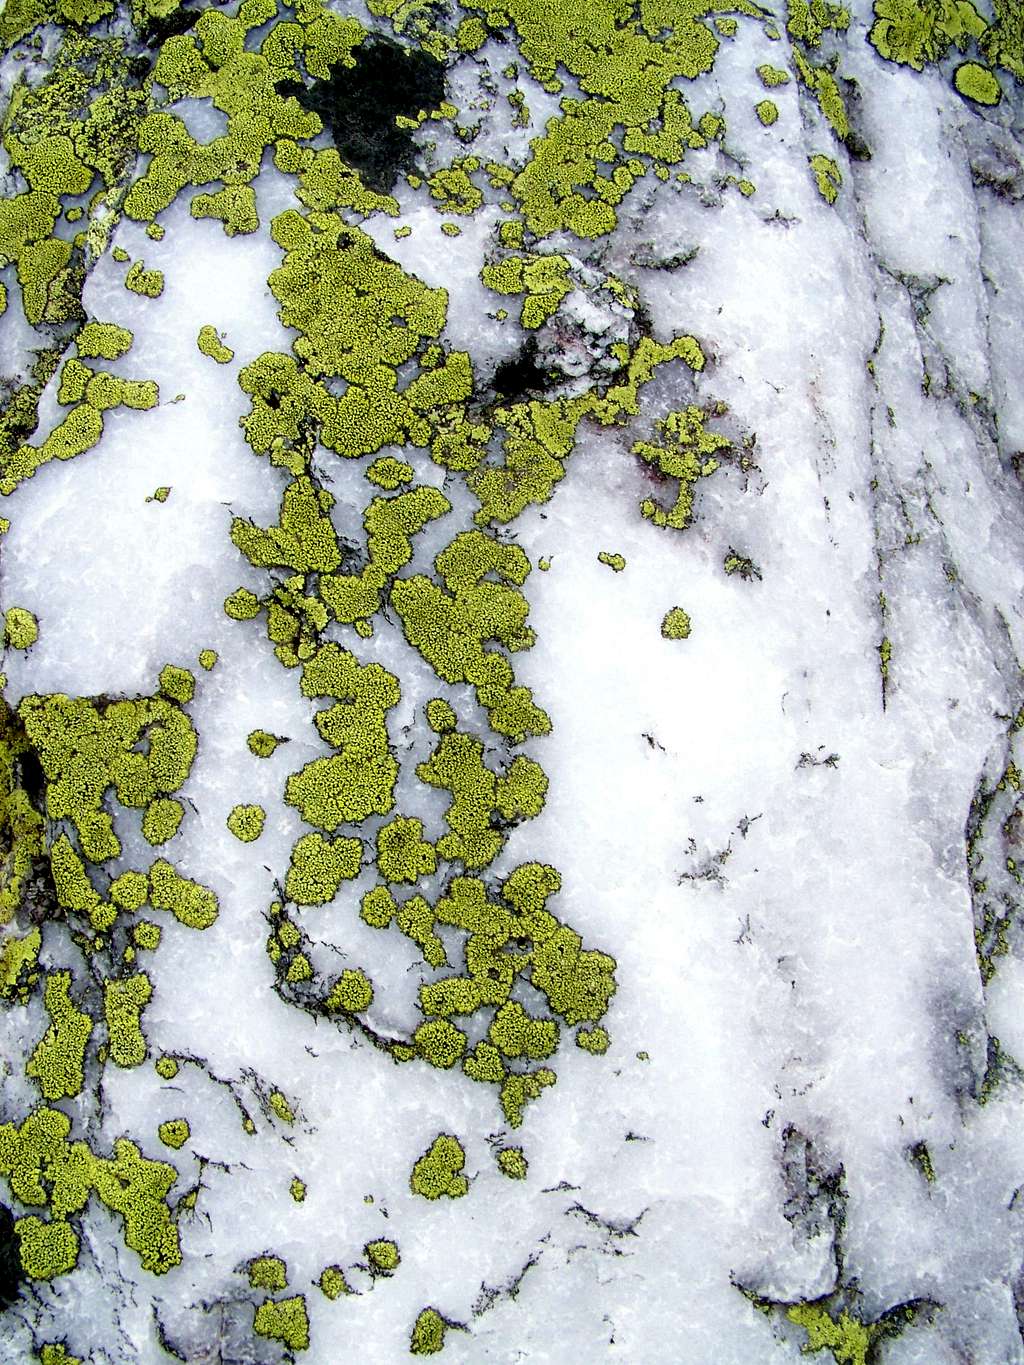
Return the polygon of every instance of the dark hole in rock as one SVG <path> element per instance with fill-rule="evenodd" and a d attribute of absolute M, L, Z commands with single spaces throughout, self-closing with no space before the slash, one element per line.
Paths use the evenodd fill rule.
<path fill-rule="evenodd" d="M 140 36 L 150 49 L 162 47 L 166 39 L 186 33 L 192 28 L 201 15 L 201 11 L 190 7 L 189 0 L 183 0 L 181 6 L 173 12 L 163 17 L 153 15 L 145 18 L 139 30 Z"/>
<path fill-rule="evenodd" d="M 29 751 L 21 755 L 19 760 L 20 770 L 20 784 L 35 806 L 41 806 L 45 788 L 45 782 L 44 773 L 38 755 L 33 751 Z"/>
<path fill-rule="evenodd" d="M 542 391 L 550 387 L 551 380 L 547 370 L 538 365 L 536 341 L 530 337 L 516 355 L 500 363 L 496 369 L 492 381 L 492 387 L 496 395 L 504 399 L 516 400 L 528 393 Z"/>
<path fill-rule="evenodd" d="M 14 1218 L 9 1208 L 0 1203 L 0 1308 L 4 1308 L 17 1298 L 23 1274 L 20 1260 L 18 1240 L 14 1230 Z"/>
<path fill-rule="evenodd" d="M 332 136 L 340 157 L 360 172 L 367 185 L 379 192 L 388 192 L 394 185 L 400 172 L 413 166 L 416 150 L 410 130 L 395 127 L 395 116 L 414 117 L 421 109 L 434 110 L 443 102 L 445 89 L 444 66 L 428 54 L 406 49 L 386 39 L 375 39 L 356 49 L 356 67 L 336 66 L 328 78 L 297 89 L 292 82 L 288 89 L 303 107 L 317 113 Z M 286 94 L 283 83 L 278 90 Z"/>

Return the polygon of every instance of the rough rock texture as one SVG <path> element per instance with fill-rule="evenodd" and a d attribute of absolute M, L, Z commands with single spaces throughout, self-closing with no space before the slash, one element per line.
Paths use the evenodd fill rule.
<path fill-rule="evenodd" d="M 811 1355 L 843 1365 L 1024 1361 L 1024 940 L 1024 739 L 1024 28 L 1014 0 L 751 4 L 340 1 L 9 0 L 0 12 L 0 611 L 0 988 L 5 1072 L 0 1107 L 0 1355 L 15 1362 L 396 1361 L 442 1351 L 450 1361 L 783 1362 Z"/>

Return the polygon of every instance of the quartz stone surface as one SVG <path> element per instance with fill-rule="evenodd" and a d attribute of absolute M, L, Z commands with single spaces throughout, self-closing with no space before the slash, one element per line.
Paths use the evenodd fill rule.
<path fill-rule="evenodd" d="M 8 0 L 0 12 L 0 605 L 4 627 L 0 716 L 0 1357 L 56 1365 L 245 1362 L 621 1362 L 681 1365 L 990 1365 L 1024 1361 L 1024 613 L 1024 14 L 1017 0 L 793 0 L 764 7 L 749 0 L 293 0 Z"/>

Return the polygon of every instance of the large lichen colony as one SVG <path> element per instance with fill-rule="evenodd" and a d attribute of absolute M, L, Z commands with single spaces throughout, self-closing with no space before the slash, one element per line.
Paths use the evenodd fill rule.
<path fill-rule="evenodd" d="M 846 161 L 869 153 L 852 126 L 839 64 L 849 13 L 822 0 L 789 0 L 783 21 L 751 0 L 601 0 L 552 6 L 536 0 L 476 0 L 428 5 L 369 0 L 369 24 L 322 0 L 248 0 L 216 7 L 169 0 L 8 0 L 0 19 L 10 98 L 1 125 L 9 194 L 0 205 L 0 307 L 37 335 L 33 364 L 6 388 L 0 419 L 0 490 L 17 516 L 17 488 L 54 460 L 86 459 L 119 409 L 151 410 L 162 398 L 151 378 L 119 373 L 134 337 L 115 317 L 92 318 L 81 301 L 88 272 L 108 257 L 141 300 L 160 297 L 165 277 L 113 243 L 123 219 L 162 239 L 161 216 L 183 195 L 194 219 L 214 218 L 229 237 L 268 232 L 280 258 L 267 283 L 292 342 L 236 369 L 240 430 L 281 494 L 276 523 L 231 519 L 230 540 L 262 586 L 233 591 L 223 608 L 258 650 L 264 633 L 290 685 L 315 705 L 315 730 L 329 751 L 289 773 L 281 795 L 306 826 L 277 875 L 266 946 L 280 999 L 363 1037 L 391 1063 L 451 1071 L 494 1092 L 495 1122 L 516 1130 L 554 1082 L 566 1031 L 600 1068 L 616 981 L 614 958 L 561 916 L 559 870 L 531 858 L 492 876 L 511 830 L 543 810 L 549 781 L 531 745 L 552 729 L 541 698 L 519 680 L 513 658 L 533 644 L 526 585 L 533 566 L 507 529 L 525 509 L 548 501 L 587 429 L 628 427 L 624 448 L 655 480 L 638 513 L 670 532 L 690 524 L 698 484 L 731 456 L 721 405 L 693 401 L 706 353 L 692 335 L 653 336 L 635 286 L 602 270 L 599 247 L 640 182 L 687 194 L 690 156 L 724 147 L 727 118 L 703 101 L 700 79 L 745 23 L 777 43 L 777 65 L 758 66 L 764 136 L 793 113 L 783 98 L 791 81 L 810 99 L 818 144 L 806 171 L 830 205 L 841 195 Z M 218 917 L 217 896 L 177 867 L 173 842 L 190 817 L 180 796 L 198 749 L 190 708 L 218 656 L 204 649 L 198 679 L 186 659 L 169 660 L 144 697 L 33 695 L 0 708 L 0 994 L 12 1012 L 40 1005 L 45 1023 L 23 1069 L 39 1096 L 34 1107 L 1 1106 L 0 1148 L 22 1281 L 71 1276 L 79 1256 L 82 1213 L 93 1200 L 110 1210 L 127 1248 L 152 1275 L 173 1274 L 202 1190 L 190 1173 L 188 1112 L 105 1146 L 90 1135 L 104 1073 L 152 1065 L 168 1086 L 194 1061 L 154 1051 L 145 1023 L 155 992 L 146 964 L 170 919 L 200 936 Z M 401 268 L 366 231 L 369 219 L 403 218 L 398 191 L 442 215 L 452 238 L 476 215 L 490 216 L 490 245 L 480 275 L 497 321 L 518 318 L 526 337 L 520 357 L 491 382 L 445 336 L 450 297 Z M 877 0 L 869 40 L 881 58 L 916 69 L 943 61 L 963 98 L 990 107 L 1024 71 L 1024 25 L 1014 0 L 994 0 L 991 22 L 966 0 Z M 320 940 L 318 909 L 337 901 L 385 940 L 409 940 L 421 964 L 420 1023 L 402 1035 L 384 1026 L 370 969 L 354 963 L 332 974 Z M 251 1332 L 291 1354 L 309 1346 L 311 1305 L 273 1249 L 250 1248 Z M 404 682 L 367 649 L 377 634 L 397 631 L 437 679 L 417 713 L 424 757 L 402 765 L 393 724 Z M 405 1177 L 412 1193 L 432 1202 L 474 1198 L 462 1139 L 437 1132 Z M 520 153 L 506 154 L 448 94 L 458 73 L 490 63 L 484 113 L 507 105 L 508 128 L 532 130 Z M 381 1238 L 319 1277 L 325 1300 L 344 1298 L 357 1271 L 380 1282 L 400 1272 L 399 1243 Z M 789 1315 L 838 1360 L 864 1360 L 869 1329 L 806 1306 Z M 71 1360 L 57 1337 L 86 1352 L 58 1297 L 41 1299 L 40 1360 Z M 367 478 L 361 519 L 342 516 L 323 471 L 353 461 Z M 602 340 L 581 362 L 565 343 L 584 297 L 601 312 Z M 429 1305 L 408 1326 L 412 1354 L 440 1352 L 450 1323 Z M 241 791 L 226 825 L 243 845 L 261 840 L 268 812 Z M 291 203 L 262 223 L 254 183 L 269 166 L 290 183 Z M 26 605 L 5 611 L 5 646 L 28 651 L 44 628 Z M 444 832 L 434 833 L 404 803 L 416 783 L 442 796 Z M 230 366 L 235 354 L 213 315 L 193 343 L 212 365 Z M 645 416 L 644 390 L 668 373 L 682 403 Z M 190 133 L 190 110 L 214 108 L 224 131 L 205 143 Z M 503 1144 L 496 1165 L 512 1181 L 529 1178 L 524 1148 Z M 276 1123 L 295 1124 L 293 1101 L 272 1086 L 259 1099 Z M 256 728 L 247 739 L 252 756 L 267 760 L 287 738 Z M 662 635 L 685 642 L 691 618 L 667 601 Z M 126 829 L 140 830 L 151 857 L 125 859 Z M 757 184 L 729 172 L 715 187 L 750 197 Z M 240 1093 L 231 1094 L 247 1134 L 258 1128 Z M 625 557 L 603 550 L 601 561 L 621 573 Z M 295 1174 L 290 1193 L 301 1204 L 307 1185 Z"/>

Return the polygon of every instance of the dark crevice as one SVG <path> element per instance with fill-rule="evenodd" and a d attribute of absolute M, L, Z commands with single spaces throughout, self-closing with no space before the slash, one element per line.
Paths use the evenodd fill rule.
<path fill-rule="evenodd" d="M 536 341 L 531 336 L 516 355 L 502 362 L 497 366 L 491 384 L 494 393 L 503 400 L 516 401 L 528 395 L 543 392 L 551 386 L 551 379 L 547 370 L 538 363 Z"/>
<path fill-rule="evenodd" d="M 292 93 L 303 107 L 318 114 L 331 135 L 340 157 L 360 172 L 367 185 L 379 192 L 391 191 L 401 172 L 414 166 L 416 149 L 410 130 L 395 127 L 395 116 L 414 117 L 422 110 L 434 110 L 445 100 L 444 66 L 428 54 L 409 49 L 379 37 L 357 48 L 355 67 L 335 66 L 329 79 L 315 81 L 309 86 L 298 86 L 293 82 L 278 87 L 281 93 Z"/>

